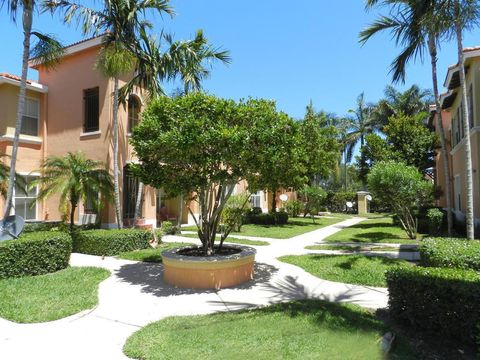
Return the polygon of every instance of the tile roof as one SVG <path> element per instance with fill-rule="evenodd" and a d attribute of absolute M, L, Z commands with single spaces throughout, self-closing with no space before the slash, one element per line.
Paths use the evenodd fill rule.
<path fill-rule="evenodd" d="M 0 73 L 0 77 L 2 77 L 21 82 L 21 78 L 18 76 L 12 74 L 6 73 Z M 37 83 L 35 81 L 31 80 L 27 80 L 27 84 Z"/>

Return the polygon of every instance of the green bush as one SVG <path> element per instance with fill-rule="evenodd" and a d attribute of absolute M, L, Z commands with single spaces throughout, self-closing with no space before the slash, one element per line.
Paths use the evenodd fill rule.
<path fill-rule="evenodd" d="M 262 225 L 283 225 L 287 224 L 288 220 L 288 214 L 283 211 L 273 213 L 267 213 L 255 214 L 252 212 L 247 213 L 246 222 L 251 224 Z"/>
<path fill-rule="evenodd" d="M 152 233 L 148 231 L 132 229 L 123 229 L 121 230 L 91 230 L 75 233 L 73 244 L 73 251 L 86 254 L 105 256 L 112 256 L 117 255 L 122 252 L 148 248 L 149 246 L 149 242 L 153 237 Z"/>
<path fill-rule="evenodd" d="M 249 200 L 250 195 L 246 193 L 242 194 L 236 194 L 231 196 L 227 201 L 221 215 L 221 220 L 226 226 L 234 231 L 240 232 L 245 218 L 246 214 L 250 211 L 251 207 Z"/>
<path fill-rule="evenodd" d="M 166 235 L 175 235 L 177 232 L 177 228 L 172 222 L 168 221 L 162 221 L 160 228 L 160 230 L 161 234 Z"/>
<path fill-rule="evenodd" d="M 25 224 L 23 231 L 25 233 L 44 231 L 49 231 L 57 229 L 62 223 L 61 221 L 57 221 L 45 222 L 41 221 L 43 222 L 30 222 Z"/>
<path fill-rule="evenodd" d="M 291 200 L 286 203 L 285 207 L 287 212 L 289 216 L 296 217 L 301 213 L 303 213 L 305 206 L 303 202 L 298 200 Z"/>
<path fill-rule="evenodd" d="M 35 232 L 22 234 L 19 239 L 6 241 L 0 243 L 0 279 L 5 278 L 39 275 L 57 271 L 66 268 L 68 265 L 72 248 L 72 239 L 67 233 L 61 232 L 48 231 L 46 232 Z"/>
<path fill-rule="evenodd" d="M 430 238 L 424 240 L 420 246 L 421 266 L 470 269 L 480 271 L 480 241 L 472 240 L 449 238 Z"/>
<path fill-rule="evenodd" d="M 455 338 L 464 342 L 473 344 L 478 333 L 478 324 L 480 324 L 480 274 L 471 270 L 457 269 L 412 267 L 414 268 L 397 268 L 386 271 L 386 277 L 389 293 L 389 309 L 393 318 L 406 323 L 416 329 L 431 333 L 438 338 Z"/>
<path fill-rule="evenodd" d="M 439 235 L 441 231 L 444 215 L 442 211 L 441 211 L 437 208 L 431 208 L 427 210 L 427 212 L 426 216 L 428 220 L 429 233 L 432 235 Z"/>

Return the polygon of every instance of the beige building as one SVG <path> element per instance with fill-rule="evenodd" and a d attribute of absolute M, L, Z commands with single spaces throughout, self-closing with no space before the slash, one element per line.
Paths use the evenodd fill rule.
<path fill-rule="evenodd" d="M 27 97 L 20 140 L 17 164 L 17 171 L 27 182 L 39 176 L 40 165 L 47 156 L 62 156 L 69 152 L 81 151 L 89 158 L 102 161 L 113 174 L 112 150 L 113 80 L 104 77 L 94 67 L 101 44 L 101 37 L 96 37 L 73 44 L 65 48 L 65 55 L 60 64 L 53 70 L 49 71 L 39 64 L 30 63 L 31 68 L 38 70 L 38 82 L 29 81 L 27 87 Z M 128 226 L 133 218 L 139 180 L 128 174 L 128 165 L 136 160 L 128 140 L 130 131 L 140 119 L 140 114 L 145 105 L 146 100 L 144 92 L 139 89 L 130 95 L 127 107 L 119 106 L 119 162 L 122 170 L 120 176 L 122 207 L 124 221 Z M 20 82 L 20 78 L 9 74 L 0 74 L 0 152 L 11 155 Z M 166 199 L 161 189 L 145 187 L 142 208 L 142 216 L 147 224 L 157 225 L 165 219 L 175 221 L 180 216 L 183 223 L 192 223 L 187 208 L 179 215 L 179 199 Z M 60 220 L 61 214 L 58 209 L 58 198 L 53 197 L 44 201 L 36 200 L 37 189 L 32 189 L 27 192 L 16 190 L 14 198 L 14 211 L 29 221 Z M 80 204 L 76 214 L 78 223 L 100 221 L 103 227 L 110 228 L 115 226 L 114 206 L 106 203 L 99 215 L 85 204 Z M 260 207 L 267 212 L 271 201 L 271 195 L 261 191 L 252 195 L 252 205 Z M 244 191 L 245 185 L 241 183 L 236 186 L 235 192 Z M 4 205 L 4 199 L 0 199 L 0 212 Z M 191 203 L 192 209 L 196 214 L 196 203 Z"/>
<path fill-rule="evenodd" d="M 446 132 L 450 166 L 452 205 L 457 223 L 463 224 L 465 220 L 466 203 L 465 150 L 465 144 L 466 140 L 462 124 L 463 120 L 463 114 L 462 110 L 464 106 L 468 107 L 470 115 L 468 122 L 470 126 L 470 136 L 472 156 L 474 211 L 475 223 L 477 230 L 480 225 L 480 196 L 479 192 L 480 146 L 480 47 L 464 49 L 466 74 L 467 104 L 462 101 L 462 90 L 460 86 L 459 64 L 449 67 L 444 85 L 448 91 L 441 96 L 441 103 L 444 128 Z M 436 183 L 442 194 L 439 200 L 439 206 L 446 207 L 443 159 L 439 150 L 436 159 Z"/>

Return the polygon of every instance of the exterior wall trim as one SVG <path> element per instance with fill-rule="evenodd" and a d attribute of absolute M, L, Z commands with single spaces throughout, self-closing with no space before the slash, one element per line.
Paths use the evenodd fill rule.
<path fill-rule="evenodd" d="M 453 155 L 462 148 L 466 141 L 466 137 L 464 135 L 464 137 L 450 152 L 451 155 Z M 471 138 L 470 140 L 472 141 L 472 136 L 476 135 L 475 134 L 480 132 L 480 126 L 476 126 L 472 128 L 471 127 L 470 138 Z"/>
<path fill-rule="evenodd" d="M 41 145 L 43 142 L 42 138 L 38 137 L 24 135 L 20 135 L 19 141 L 20 143 L 37 145 Z M 4 141 L 13 142 L 15 136 L 11 135 L 3 135 L 1 136 L 0 137 L 0 142 Z"/>

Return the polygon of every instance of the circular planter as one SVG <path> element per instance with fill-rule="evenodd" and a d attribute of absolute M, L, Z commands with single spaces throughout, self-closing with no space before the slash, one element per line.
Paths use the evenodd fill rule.
<path fill-rule="evenodd" d="M 162 252 L 162 256 L 164 268 L 164 281 L 168 284 L 183 288 L 204 289 L 218 289 L 235 286 L 247 282 L 253 278 L 254 267 L 253 269 L 256 250 L 250 247 L 234 245 L 228 245 L 223 248 L 234 249 L 238 249 L 240 252 L 230 255 L 215 255 L 206 257 L 182 255 L 178 252 L 186 249 L 185 247 L 172 249 Z"/>

